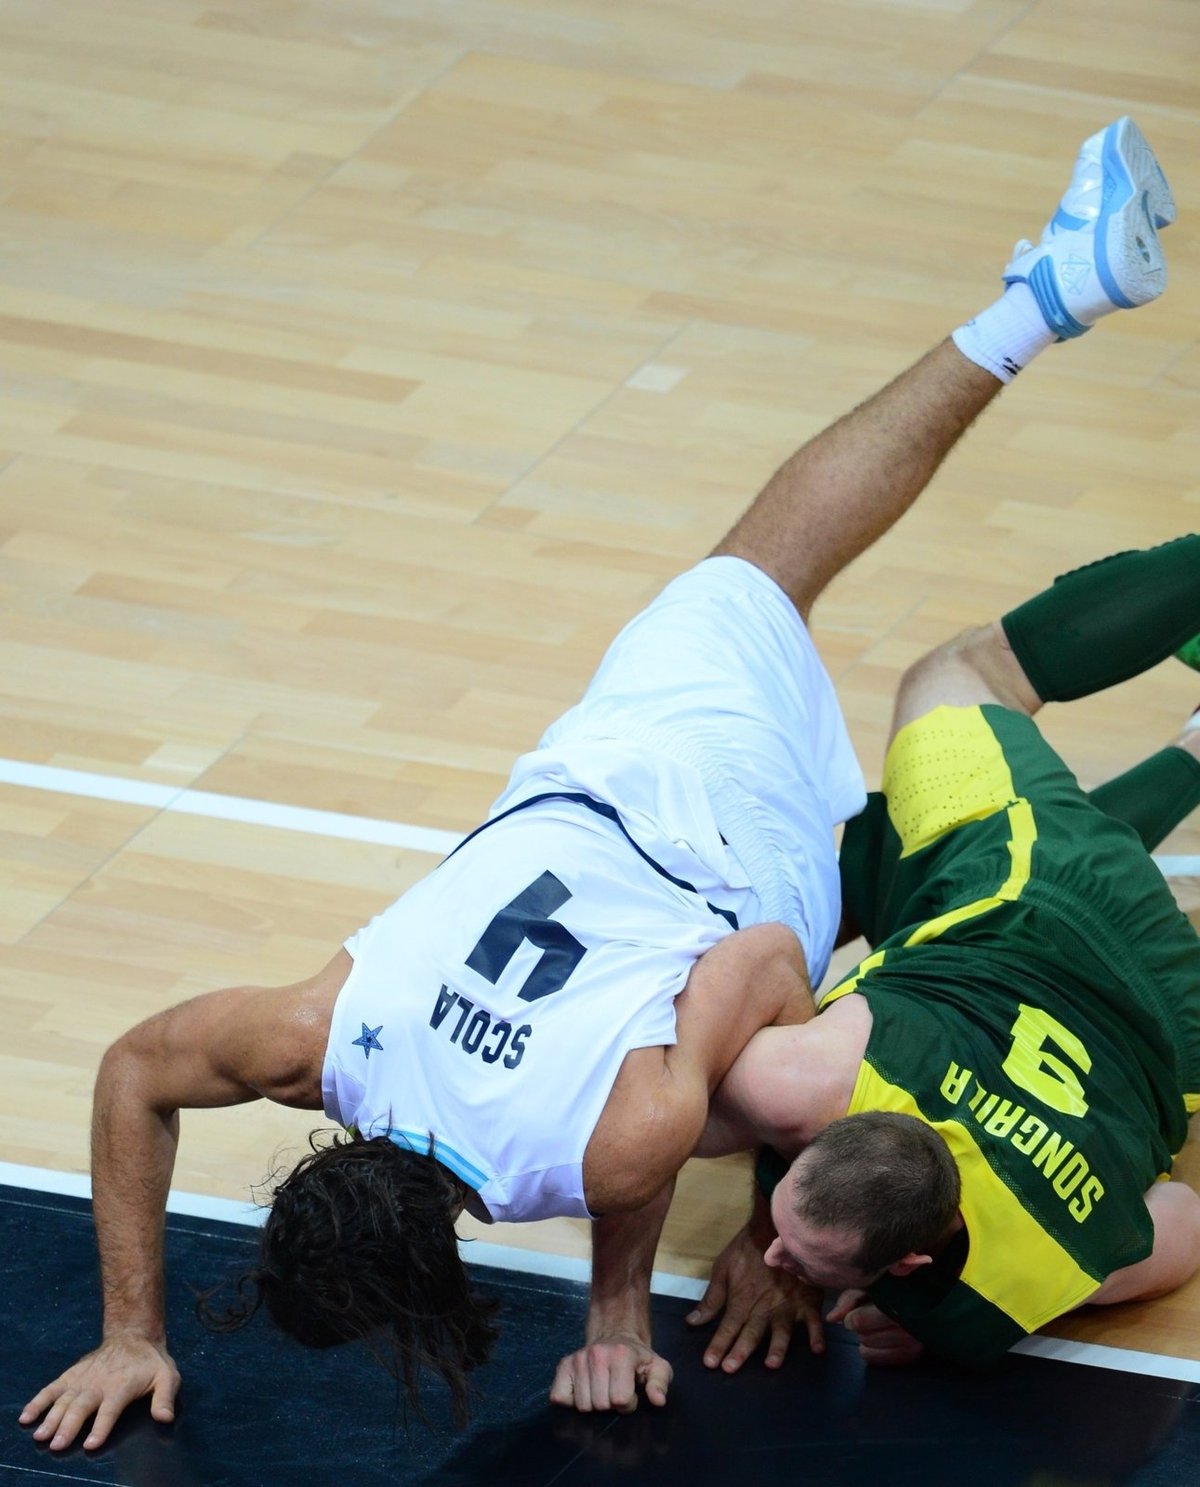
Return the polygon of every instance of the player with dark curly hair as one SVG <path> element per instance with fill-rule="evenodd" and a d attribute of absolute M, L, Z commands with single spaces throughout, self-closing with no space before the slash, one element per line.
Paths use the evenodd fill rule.
<path fill-rule="evenodd" d="M 359 1339 L 366 1340 L 380 1363 L 404 1384 L 410 1406 L 422 1414 L 419 1386 L 423 1368 L 439 1373 L 449 1389 L 456 1424 L 468 1419 L 468 1373 L 488 1356 L 499 1332 L 493 1319 L 499 1303 L 475 1293 L 458 1252 L 454 1227 L 463 1205 L 461 1189 L 446 1169 L 386 1138 L 335 1133 L 324 1143 L 313 1133 L 310 1152 L 272 1188 L 270 1209 L 262 1233 L 261 1261 L 239 1280 L 239 1301 L 218 1312 L 211 1291 L 197 1304 L 201 1320 L 214 1331 L 230 1331 L 244 1324 L 262 1306 L 280 1328 L 308 1347 L 324 1348 Z"/>
<path fill-rule="evenodd" d="M 279 1190 L 255 1284 L 272 1314 L 295 1335 L 318 1344 L 358 1335 L 395 1360 L 412 1390 L 423 1367 L 443 1376 L 461 1406 L 465 1371 L 486 1353 L 488 1325 L 460 1270 L 452 1224 L 459 1202 L 484 1221 L 573 1215 L 592 1219 L 596 1261 L 623 1246 L 627 1221 L 669 1203 L 676 1173 L 702 1137 L 712 1094 L 756 1031 L 807 1019 L 841 919 L 834 827 L 864 808 L 865 788 L 832 687 L 805 624 L 826 584 L 909 508 L 963 432 L 1036 353 L 1113 311 L 1153 301 L 1166 284 L 1157 232 L 1174 218 L 1173 200 L 1152 153 L 1129 119 L 1087 144 L 1066 199 L 1038 246 L 1024 245 L 1005 271 L 1006 293 L 893 382 L 789 458 L 710 557 L 679 577 L 615 639 L 585 696 L 520 760 L 487 822 L 419 884 L 347 940 L 318 975 L 291 987 L 217 991 L 158 1014 L 125 1035 L 106 1053 L 97 1080 L 93 1122 L 93 1191 L 105 1306 L 102 1344 L 37 1394 L 22 1413 L 37 1438 L 63 1450 L 95 1414 L 85 1446 L 101 1445 L 126 1403 L 150 1393 L 154 1418 L 170 1420 L 179 1379 L 166 1346 L 162 1269 L 163 1218 L 183 1108 L 268 1100 L 324 1113 L 358 1137 L 306 1160 Z M 650 1398 L 663 1399 L 670 1370 L 651 1354 L 638 1375 Z M 1105 175 L 1123 188 L 1100 192 L 1097 141 L 1103 141 Z"/>

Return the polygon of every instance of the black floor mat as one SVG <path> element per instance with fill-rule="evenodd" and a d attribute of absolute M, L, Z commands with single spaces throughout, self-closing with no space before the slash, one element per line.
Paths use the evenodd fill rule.
<path fill-rule="evenodd" d="M 152 1487 L 466 1487 L 470 1484 L 571 1487 L 693 1484 L 854 1487 L 1200 1487 L 1200 1385 L 1018 1356 L 977 1377 L 932 1363 L 897 1371 L 864 1369 L 849 1338 L 835 1327 L 826 1358 L 816 1360 L 800 1347 L 778 1373 L 753 1363 L 735 1377 L 713 1374 L 700 1363 L 704 1340 L 682 1322 L 689 1302 L 656 1300 L 656 1340 L 677 1370 L 670 1401 L 663 1411 L 642 1405 L 633 1416 L 576 1416 L 544 1402 L 555 1363 L 580 1338 L 585 1301 L 581 1286 L 540 1277 L 480 1269 L 480 1285 L 503 1297 L 503 1334 L 493 1361 L 477 1373 L 479 1400 L 471 1430 L 459 1436 L 450 1429 L 447 1397 L 438 1385 L 426 1391 L 431 1424 L 405 1423 L 393 1385 L 361 1348 L 309 1353 L 258 1319 L 238 1334 L 212 1337 L 194 1319 L 191 1286 L 209 1285 L 253 1255 L 257 1236 L 241 1226 L 172 1216 L 167 1223 L 171 1347 L 184 1379 L 175 1426 L 156 1426 L 143 1403 L 130 1410 L 103 1451 L 52 1454 L 15 1421 L 25 1400 L 94 1341 L 99 1316 L 90 1206 L 80 1200 L 0 1187 L 3 1311 L 0 1356 L 0 1486 L 31 1487 L 48 1479 Z"/>

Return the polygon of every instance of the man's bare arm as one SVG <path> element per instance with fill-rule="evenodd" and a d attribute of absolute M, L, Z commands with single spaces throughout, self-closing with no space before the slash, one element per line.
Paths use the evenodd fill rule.
<path fill-rule="evenodd" d="M 736 1373 L 766 1339 L 767 1344 L 765 1366 L 775 1369 L 783 1364 L 796 1326 L 804 1326 L 812 1353 L 826 1351 L 821 1314 L 822 1292 L 781 1268 L 766 1266 L 764 1255 L 776 1236 L 768 1201 L 754 1182 L 751 1214 L 745 1226 L 729 1241 L 715 1262 L 705 1294 L 686 1320 L 697 1327 L 722 1318 L 704 1353 L 704 1366 Z"/>
<path fill-rule="evenodd" d="M 793 932 L 781 925 L 767 923 L 727 936 L 696 962 L 676 1003 L 677 1044 L 662 1051 L 652 1087 L 625 1077 L 636 1066 L 627 1062 L 586 1153 L 585 1170 L 589 1194 L 604 1194 L 610 1211 L 593 1226 L 592 1284 L 585 1347 L 560 1361 L 550 1393 L 552 1402 L 583 1410 L 635 1408 L 639 1383 L 652 1403 L 663 1404 L 673 1374 L 669 1364 L 652 1350 L 649 1289 L 654 1257 L 679 1169 L 701 1139 L 711 1094 L 744 1044 L 758 1029 L 773 1022 L 802 1022 L 814 1013 L 802 950 Z"/>
<path fill-rule="evenodd" d="M 639 1384 L 651 1404 L 664 1405 L 673 1375 L 672 1365 L 653 1351 L 650 1309 L 650 1283 L 657 1246 L 674 1191 L 675 1179 L 671 1179 L 645 1208 L 598 1218 L 592 1225 L 592 1280 L 584 1347 L 560 1360 L 550 1392 L 551 1402 L 586 1412 L 611 1409 L 625 1414 L 636 1409 Z"/>
<path fill-rule="evenodd" d="M 794 933 L 781 924 L 762 924 L 728 935 L 693 963 L 686 984 L 676 999 L 676 1044 L 632 1051 L 627 1055 L 583 1158 L 585 1183 L 592 1210 L 608 1214 L 644 1208 L 701 1145 L 713 1093 L 748 1040 L 777 1020 L 802 1021 L 814 1012 L 802 952 Z"/>
<path fill-rule="evenodd" d="M 92 1413 L 97 1417 L 84 1445 L 102 1445 L 125 1406 L 148 1393 L 156 1419 L 170 1420 L 179 1380 L 166 1346 L 163 1269 L 163 1218 L 177 1147 L 180 1109 L 240 1104 L 261 1097 L 307 1108 L 319 1108 L 322 1018 L 327 1029 L 332 984 L 343 981 L 349 960 L 345 966 L 336 958 L 318 977 L 294 987 L 270 989 L 242 988 L 212 993 L 160 1013 L 128 1032 L 107 1051 L 97 1078 L 93 1111 L 93 1206 L 101 1266 L 104 1330 L 100 1346 L 39 1392 L 21 1412 L 22 1424 L 46 1412 L 34 1435 L 56 1450 L 69 1446 Z"/>
<path fill-rule="evenodd" d="M 816 1015 L 803 951 L 793 931 L 781 924 L 767 923 L 740 930 L 720 941 L 697 960 L 676 1002 L 677 1046 L 666 1051 L 669 1066 L 685 1062 L 703 1070 L 709 1098 L 755 1035 L 768 1027 L 807 1023 Z"/>
<path fill-rule="evenodd" d="M 1138 1299 L 1147 1299 L 1169 1293 L 1185 1283 L 1200 1267 L 1200 1196 L 1183 1182 L 1170 1181 L 1155 1184 L 1144 1197 L 1154 1225 L 1154 1244 L 1152 1254 L 1141 1262 L 1113 1272 L 1088 1300 L 1088 1304 L 1111 1304 Z"/>

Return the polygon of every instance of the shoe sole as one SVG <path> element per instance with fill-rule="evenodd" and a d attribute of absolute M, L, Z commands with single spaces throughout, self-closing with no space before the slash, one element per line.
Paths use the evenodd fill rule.
<path fill-rule="evenodd" d="M 1126 116 L 1106 130 L 1101 159 L 1104 176 L 1103 200 L 1095 232 L 1097 273 L 1106 294 L 1115 306 L 1133 308 L 1157 298 L 1165 284 L 1165 262 L 1157 231 L 1175 220 L 1176 210 L 1173 194 L 1150 146 L 1134 121 Z"/>

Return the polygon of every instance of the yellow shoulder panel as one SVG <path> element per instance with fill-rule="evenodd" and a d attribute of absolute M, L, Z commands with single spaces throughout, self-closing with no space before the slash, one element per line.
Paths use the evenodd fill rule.
<path fill-rule="evenodd" d="M 848 1113 L 885 1109 L 915 1116 L 934 1127 L 945 1139 L 959 1167 L 962 1181 L 962 1211 L 970 1242 L 962 1280 L 1029 1332 L 1079 1305 L 1099 1287 L 1100 1282 L 1081 1268 L 1065 1249 L 1047 1233 L 990 1166 L 969 1130 L 958 1121 L 928 1122 L 909 1093 L 885 1080 L 865 1061 L 861 1066 Z"/>

